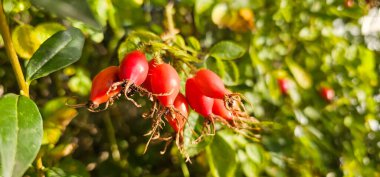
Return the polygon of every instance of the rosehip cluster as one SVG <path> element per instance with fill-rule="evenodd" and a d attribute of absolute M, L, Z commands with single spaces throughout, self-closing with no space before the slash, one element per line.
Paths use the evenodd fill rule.
<path fill-rule="evenodd" d="M 138 51 L 132 51 L 125 56 L 119 66 L 111 66 L 106 68 L 96 75 L 93 80 L 89 104 L 88 109 L 93 112 L 104 110 L 117 99 L 122 95 L 132 102 L 138 107 L 141 107 L 130 96 L 137 92 L 141 95 L 147 95 L 150 100 L 154 103 L 150 112 L 144 115 L 145 118 L 153 118 L 152 130 L 145 135 L 150 135 L 147 146 L 151 140 L 162 140 L 167 141 L 167 144 L 172 141 L 173 137 L 161 138 L 159 129 L 165 124 L 161 117 L 164 117 L 175 133 L 176 143 L 181 152 L 185 154 L 183 150 L 183 134 L 189 113 L 189 105 L 196 112 L 205 117 L 204 130 L 198 140 L 204 135 L 215 133 L 214 122 L 218 121 L 236 131 L 245 135 L 250 135 L 250 131 L 255 128 L 251 125 L 256 125 L 257 121 L 246 113 L 240 94 L 232 93 L 226 89 L 221 78 L 212 71 L 205 69 L 198 70 L 192 78 L 187 79 L 186 84 L 186 97 L 180 93 L 180 78 L 176 70 L 169 64 L 165 63 L 157 58 L 153 58 L 149 64 L 143 52 Z M 105 105 L 103 109 L 99 109 L 100 103 Z"/>

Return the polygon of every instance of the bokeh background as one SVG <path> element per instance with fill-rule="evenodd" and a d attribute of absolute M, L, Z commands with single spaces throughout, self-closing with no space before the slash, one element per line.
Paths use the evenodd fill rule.
<path fill-rule="evenodd" d="M 87 36 L 81 59 L 76 63 L 47 77 L 39 79 L 31 84 L 31 96 L 37 103 L 44 119 L 43 161 L 47 176 L 245 176 L 380 176 L 380 129 L 379 90 L 380 12 L 378 0 L 306 0 L 302 1 L 282 0 L 159 0 L 58 0 L 53 4 L 43 0 L 3 0 L 4 8 L 8 16 L 16 51 L 25 64 L 42 42 L 57 31 L 73 26 L 79 28 Z M 151 121 L 142 118 L 142 113 L 147 112 L 151 106 L 149 100 L 138 96 L 134 97 L 144 108 L 137 108 L 122 98 L 104 112 L 92 113 L 84 109 L 75 109 L 65 106 L 67 99 L 86 102 L 91 88 L 91 79 L 102 69 L 111 65 L 118 65 L 121 56 L 129 49 L 131 41 L 138 38 L 127 38 L 137 31 L 148 31 L 159 35 L 165 32 L 168 23 L 165 14 L 169 3 L 173 3 L 174 21 L 175 27 L 180 31 L 174 45 L 194 47 L 201 62 L 191 63 L 198 68 L 207 67 L 220 75 L 229 89 L 243 94 L 253 106 L 247 105 L 249 113 L 262 122 L 261 142 L 255 142 L 220 126 L 217 134 L 198 145 L 186 144 L 192 158 L 187 164 L 175 145 L 171 145 L 164 155 L 159 154 L 165 143 L 152 143 L 147 152 L 143 153 L 148 137 L 142 136 L 150 129 Z M 6 55 L 2 40 L 0 40 L 0 95 L 18 91 L 12 69 Z M 228 40 L 238 44 L 245 54 L 238 58 L 220 59 L 208 55 L 212 47 L 219 42 Z M 320 91 L 323 86 L 334 90 L 335 95 L 331 102 L 321 98 Z M 285 78 L 289 85 L 288 94 L 282 94 L 278 84 L 278 78 Z M 191 113 L 189 126 L 200 125 L 203 118 Z M 187 76 L 178 69 L 184 83 Z M 163 132 L 173 132 L 167 125 Z M 33 176 L 33 169 L 26 173 Z"/>

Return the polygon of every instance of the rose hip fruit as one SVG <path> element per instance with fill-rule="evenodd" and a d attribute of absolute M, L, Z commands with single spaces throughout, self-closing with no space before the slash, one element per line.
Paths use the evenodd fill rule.
<path fill-rule="evenodd" d="M 179 76 L 177 72 L 171 65 L 165 63 L 155 66 L 157 67 L 152 70 L 151 80 L 151 84 L 152 92 L 157 98 L 162 105 L 166 107 L 170 107 L 173 106 L 174 101 L 176 98 L 179 92 L 180 88 L 180 80 Z"/>
<path fill-rule="evenodd" d="M 228 92 L 224 85 L 223 81 L 222 80 L 218 75 L 211 71 L 207 69 L 200 69 L 196 74 L 194 78 L 196 83 L 199 87 L 200 91 L 206 96 L 213 98 L 224 99 L 224 97 Z"/>
<path fill-rule="evenodd" d="M 145 56 L 143 52 L 137 51 L 132 51 L 125 56 L 120 65 L 120 69 L 119 76 L 122 81 L 126 81 L 137 86 L 141 85 L 145 80 L 147 76 L 149 67 Z"/>
<path fill-rule="evenodd" d="M 179 93 L 176 98 L 173 105 L 174 107 L 178 112 L 175 112 L 173 113 L 175 117 L 173 118 L 172 114 L 170 113 L 166 114 L 166 116 L 165 117 L 170 125 L 174 130 L 176 132 L 182 131 L 184 127 L 187 120 L 189 114 L 189 110 L 188 105 L 186 98 L 183 94 Z"/>
<path fill-rule="evenodd" d="M 230 122 L 233 121 L 234 116 L 233 115 L 231 111 L 227 110 L 224 104 L 224 101 L 220 99 L 214 99 L 214 103 L 212 109 L 212 113 L 223 118 L 224 119 Z"/>
<path fill-rule="evenodd" d="M 223 99 L 225 105 L 228 110 L 232 109 L 233 105 L 236 105 L 242 108 L 242 110 L 246 110 L 244 105 L 241 100 L 245 98 L 238 93 L 232 93 L 228 90 L 226 89 L 222 80 L 218 75 L 211 71 L 207 69 L 200 69 L 196 74 L 194 77 L 196 84 L 201 92 L 206 96 L 209 97 L 217 99 Z"/>
<path fill-rule="evenodd" d="M 283 95 L 287 95 L 288 93 L 289 87 L 290 89 L 290 84 L 288 80 L 285 78 L 281 78 L 277 79 L 277 82 L 281 92 Z"/>
<path fill-rule="evenodd" d="M 104 69 L 97 74 L 94 78 L 92 82 L 92 86 L 90 96 L 90 109 L 94 109 L 98 107 L 100 104 L 108 102 L 111 98 L 117 95 L 121 91 L 121 87 L 119 86 L 115 88 L 117 89 L 111 89 L 112 85 L 117 82 L 119 81 L 119 67 L 115 66 L 111 66 Z"/>
<path fill-rule="evenodd" d="M 321 97 L 327 101 L 329 102 L 332 101 L 335 96 L 335 93 L 333 89 L 328 87 L 322 87 L 320 91 Z"/>
<path fill-rule="evenodd" d="M 186 97 L 189 104 L 192 109 L 201 115 L 206 118 L 210 118 L 210 115 L 212 115 L 212 108 L 214 103 L 214 99 L 206 96 L 201 92 L 199 87 L 196 83 L 195 79 L 193 78 L 189 78 L 186 82 Z"/>

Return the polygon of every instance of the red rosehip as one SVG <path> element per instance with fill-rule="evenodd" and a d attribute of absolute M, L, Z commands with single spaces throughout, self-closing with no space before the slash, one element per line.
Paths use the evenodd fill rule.
<path fill-rule="evenodd" d="M 320 91 L 320 93 L 323 99 L 324 99 L 329 102 L 332 101 L 335 96 L 335 93 L 333 89 L 328 87 L 322 87 Z"/>
<path fill-rule="evenodd" d="M 90 100 L 93 108 L 97 108 L 99 104 L 106 103 L 110 98 L 115 96 L 121 91 L 121 87 L 120 86 L 116 87 L 117 88 L 113 90 L 109 90 L 114 83 L 119 81 L 119 67 L 115 66 L 111 66 L 104 69 L 97 74 L 94 78 L 92 82 L 92 86 L 90 96 Z M 109 92 L 108 94 L 106 93 Z"/>
<path fill-rule="evenodd" d="M 278 85 L 282 94 L 285 95 L 289 94 L 288 93 L 289 87 L 290 89 L 290 84 L 288 80 L 284 78 L 279 78 L 278 80 L 277 78 Z"/>

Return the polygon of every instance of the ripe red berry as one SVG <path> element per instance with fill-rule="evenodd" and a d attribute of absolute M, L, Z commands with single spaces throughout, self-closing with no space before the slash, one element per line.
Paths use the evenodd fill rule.
<path fill-rule="evenodd" d="M 345 7 L 350 8 L 352 8 L 355 4 L 354 0 L 345 0 L 344 3 Z"/>
<path fill-rule="evenodd" d="M 177 96 L 179 92 L 180 86 L 180 80 L 179 76 L 177 72 L 171 65 L 165 63 L 163 64 L 157 65 L 155 69 L 152 70 L 151 80 L 151 84 L 152 92 L 157 98 L 161 104 L 167 107 L 173 106 L 174 101 Z"/>
<path fill-rule="evenodd" d="M 227 110 L 224 104 L 224 101 L 220 99 L 214 99 L 214 103 L 212 109 L 212 113 L 223 118 L 224 119 L 228 121 L 233 121 L 233 115 L 231 111 Z"/>
<path fill-rule="evenodd" d="M 96 108 L 99 104 L 106 103 L 110 98 L 115 96 L 116 95 L 121 91 L 121 87 L 120 86 L 118 87 L 114 90 L 110 90 L 110 88 L 114 83 L 119 81 L 119 67 L 115 66 L 111 66 L 104 69 L 97 74 L 94 78 L 92 82 L 92 86 L 90 96 L 90 100 L 94 106 L 92 107 Z M 110 92 L 107 94 L 108 90 Z"/>
<path fill-rule="evenodd" d="M 194 78 L 188 78 L 186 82 L 186 97 L 189 104 L 192 109 L 201 115 L 206 118 L 209 118 L 212 113 L 212 108 L 214 103 L 214 99 L 206 96 L 200 91 L 200 87 L 196 84 L 196 82 Z"/>
<path fill-rule="evenodd" d="M 290 89 L 290 84 L 288 80 L 285 78 L 279 78 L 278 80 L 277 78 L 278 85 L 282 94 L 285 95 L 289 94 L 288 93 L 289 87 Z"/>
<path fill-rule="evenodd" d="M 143 52 L 137 51 L 132 51 L 125 56 L 120 65 L 120 71 L 119 75 L 121 80 L 130 82 L 138 86 L 142 84 L 145 80 L 147 76 L 148 72 L 148 67 L 149 69 L 148 63 L 145 56 Z"/>
<path fill-rule="evenodd" d="M 175 117 L 174 119 L 171 113 L 166 114 L 165 118 L 166 118 L 168 122 L 174 130 L 176 132 L 182 131 L 184 127 L 187 120 L 188 114 L 189 116 L 189 111 L 188 104 L 186 98 L 183 94 L 179 93 L 176 98 L 173 105 L 174 107 L 178 112 L 174 112 L 172 113 L 176 116 Z"/>
<path fill-rule="evenodd" d="M 200 69 L 196 74 L 194 78 L 196 82 L 196 83 L 199 87 L 200 91 L 206 96 L 213 98 L 222 99 L 224 99 L 224 96 L 229 93 L 226 89 L 222 80 L 218 75 L 211 71 L 207 69 Z"/>
<path fill-rule="evenodd" d="M 335 96 L 335 93 L 333 89 L 328 87 L 322 87 L 320 91 L 320 93 L 323 99 L 325 99 L 327 101 L 332 101 Z"/>
<path fill-rule="evenodd" d="M 151 92 L 152 92 L 151 83 L 152 71 L 156 68 L 158 64 L 156 60 L 154 59 L 152 59 L 148 64 L 149 68 L 147 76 L 145 80 L 142 85 L 142 87 L 143 87 L 147 90 Z"/>

